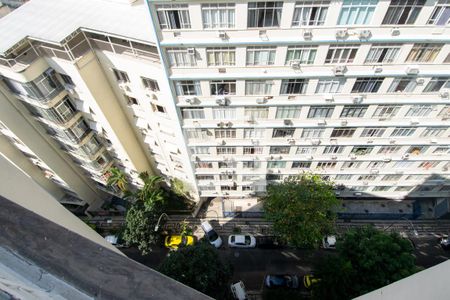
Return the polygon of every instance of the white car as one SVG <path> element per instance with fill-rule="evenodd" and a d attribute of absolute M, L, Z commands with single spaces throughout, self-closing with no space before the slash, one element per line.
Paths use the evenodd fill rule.
<path fill-rule="evenodd" d="M 256 245 L 256 239 L 253 235 L 247 234 L 244 234 L 240 235 L 230 235 L 228 239 L 228 247 L 245 248 L 254 248 Z"/>
<path fill-rule="evenodd" d="M 248 299 L 247 293 L 246 292 L 245 287 L 242 281 L 240 281 L 236 283 L 231 285 L 231 290 L 234 298 L 240 300 L 244 300 Z"/>
<path fill-rule="evenodd" d="M 322 245 L 324 249 L 335 249 L 336 247 L 336 236 L 332 235 L 328 235 L 330 236 L 325 236 L 322 241 Z"/>
<path fill-rule="evenodd" d="M 116 235 L 107 235 L 106 237 L 105 235 L 105 240 L 113 245 L 118 248 L 124 248 L 126 247 L 126 243 L 122 240 Z"/>
<path fill-rule="evenodd" d="M 209 242 L 217 248 L 221 247 L 222 243 L 222 239 L 220 237 L 216 232 L 208 221 L 205 221 L 201 223 L 201 227 L 205 233 L 205 235 Z"/>

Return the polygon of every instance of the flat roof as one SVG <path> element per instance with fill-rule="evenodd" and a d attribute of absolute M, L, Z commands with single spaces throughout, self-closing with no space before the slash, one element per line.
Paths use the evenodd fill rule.
<path fill-rule="evenodd" d="M 5 54 L 10 49 L 27 37 L 38 40 L 59 44 L 67 37 L 80 28 L 126 37 L 130 39 L 151 43 L 155 41 L 149 12 L 145 0 L 139 0 L 132 4 L 114 2 L 106 0 L 32 0 L 0 19 L 0 54 Z"/>

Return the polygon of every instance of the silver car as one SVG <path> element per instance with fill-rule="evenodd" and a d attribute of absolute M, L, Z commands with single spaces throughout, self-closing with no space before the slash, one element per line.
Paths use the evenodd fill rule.
<path fill-rule="evenodd" d="M 244 234 L 240 235 L 230 235 L 228 239 L 228 247 L 245 248 L 254 248 L 256 245 L 256 240 L 254 236 L 249 234 Z"/>

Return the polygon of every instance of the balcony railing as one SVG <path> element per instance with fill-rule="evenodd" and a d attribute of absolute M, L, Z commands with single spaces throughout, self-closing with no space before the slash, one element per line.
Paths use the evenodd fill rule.
<path fill-rule="evenodd" d="M 35 49 L 30 46 L 16 56 L 8 58 L 0 57 L 0 65 L 2 65 L 10 68 L 14 71 L 17 72 L 21 72 L 27 68 L 30 64 L 36 60 L 39 56 Z"/>

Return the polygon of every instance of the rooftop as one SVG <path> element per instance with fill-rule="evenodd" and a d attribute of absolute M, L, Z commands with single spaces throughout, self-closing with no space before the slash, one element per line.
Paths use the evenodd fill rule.
<path fill-rule="evenodd" d="M 107 0 L 32 0 L 6 16 L 0 19 L 0 54 L 7 54 L 9 50 L 26 38 L 29 38 L 59 45 L 74 32 L 81 28 L 90 31 L 115 35 L 143 42 L 151 43 L 155 40 L 151 27 L 150 16 L 145 1 L 139 0 L 132 4 L 114 2 Z"/>

